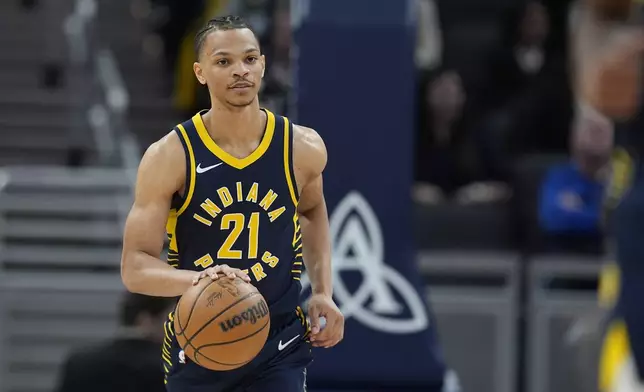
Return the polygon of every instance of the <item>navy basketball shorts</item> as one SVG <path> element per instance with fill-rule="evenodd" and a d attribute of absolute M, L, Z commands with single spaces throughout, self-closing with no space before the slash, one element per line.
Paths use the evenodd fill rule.
<path fill-rule="evenodd" d="M 201 367 L 182 354 L 179 345 L 174 340 L 171 354 L 174 364 L 167 378 L 166 388 L 168 392 L 306 392 L 306 368 L 312 360 L 311 345 L 306 339 L 307 328 L 294 313 L 294 317 L 276 328 L 272 328 L 266 343 L 262 350 L 254 360 L 240 368 L 229 371 L 214 371 Z"/>

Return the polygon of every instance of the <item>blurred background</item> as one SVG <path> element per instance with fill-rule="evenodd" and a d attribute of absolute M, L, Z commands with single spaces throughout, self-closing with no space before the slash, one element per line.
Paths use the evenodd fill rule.
<path fill-rule="evenodd" d="M 69 357 L 89 347 L 112 347 L 127 336 L 154 340 L 168 304 L 148 303 L 140 298 L 125 299 L 119 272 L 122 226 L 131 204 L 137 165 L 144 150 L 180 122 L 210 105 L 207 91 L 198 87 L 193 74 L 193 35 L 207 19 L 224 14 L 241 14 L 253 25 L 267 57 L 267 71 L 260 97 L 261 105 L 317 129 L 327 142 L 329 161 L 351 162 L 339 154 L 341 139 L 333 134 L 358 132 L 363 144 L 399 137 L 409 141 L 397 150 L 404 172 L 382 172 L 376 176 L 410 178 L 400 191 L 405 205 L 393 204 L 389 211 L 372 202 L 377 216 L 387 213 L 387 222 L 401 222 L 409 232 L 414 262 L 448 364 L 465 392 L 584 392 L 596 390 L 597 356 L 605 304 L 598 300 L 599 275 L 604 263 L 611 260 L 610 231 L 602 224 L 604 192 L 608 180 L 611 146 L 599 124 L 577 117 L 572 87 L 570 31 L 575 27 L 576 2 L 569 0 L 347 0 L 343 2 L 316 0 L 9 0 L 0 2 L 0 392 L 76 391 L 63 385 L 63 375 L 72 372 Z M 353 28 L 364 44 L 331 52 L 328 46 L 307 46 L 306 34 L 296 39 L 307 18 L 331 25 L 337 23 L 349 37 Z M 310 111 L 332 110 L 348 80 L 361 80 L 364 70 L 372 70 L 344 110 L 333 115 L 339 127 L 319 127 Z M 384 12 L 393 3 L 403 8 L 400 21 L 404 42 L 370 41 L 369 31 L 387 33 L 393 29 Z M 346 120 L 355 113 L 382 112 L 403 122 L 393 128 L 359 129 L 362 119 Z M 156 346 L 115 355 L 140 363 L 152 363 L 150 372 L 160 371 Z M 352 154 L 360 161 L 370 160 L 379 171 L 381 162 L 354 145 Z M 329 86 L 326 92 L 317 92 L 307 75 L 316 75 Z M 343 390 L 342 382 L 326 379 L 325 389 Z M 363 15 L 365 22 L 353 22 L 352 15 Z M 354 176 L 375 176 L 354 170 Z M 150 386 L 132 390 L 157 391 Z"/>

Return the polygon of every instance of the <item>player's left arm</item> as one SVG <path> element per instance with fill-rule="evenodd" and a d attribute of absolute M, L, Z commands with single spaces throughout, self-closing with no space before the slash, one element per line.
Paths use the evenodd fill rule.
<path fill-rule="evenodd" d="M 322 139 L 313 129 L 295 125 L 294 130 L 293 157 L 295 174 L 300 196 L 297 210 L 299 215 L 302 234 L 303 248 L 303 260 L 311 283 L 312 295 L 309 301 L 308 313 L 311 320 L 311 340 L 314 346 L 323 347 L 332 347 L 342 340 L 344 332 L 344 318 L 332 298 L 332 278 L 331 251 L 328 215 L 323 190 L 323 172 L 327 162 L 327 155 L 326 148 Z M 324 329 L 320 328 L 320 317 L 325 317 L 326 325 Z"/>

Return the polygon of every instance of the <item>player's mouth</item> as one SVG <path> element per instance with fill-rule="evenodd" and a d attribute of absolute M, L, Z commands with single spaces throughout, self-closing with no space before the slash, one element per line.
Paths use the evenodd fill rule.
<path fill-rule="evenodd" d="M 230 89 L 235 90 L 245 90 L 249 89 L 253 87 L 253 85 L 252 83 L 244 82 L 239 82 L 241 83 L 236 83 L 231 86 L 230 85 Z"/>

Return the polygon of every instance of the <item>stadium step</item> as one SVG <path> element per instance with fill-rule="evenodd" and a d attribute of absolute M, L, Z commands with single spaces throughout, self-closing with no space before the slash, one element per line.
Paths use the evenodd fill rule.
<path fill-rule="evenodd" d="M 55 266 L 85 268 L 92 267 L 107 267 L 116 268 L 120 267 L 121 250 L 120 246 L 104 247 L 99 246 L 83 247 L 57 246 L 59 245 L 32 245 L 8 244 L 5 248 L 0 258 L 5 266 L 12 264 L 16 266 Z"/>
<path fill-rule="evenodd" d="M 119 222 L 98 220 L 90 221 L 75 221 L 56 219 L 30 219 L 5 217 L 5 227 L 3 235 L 7 242 L 18 241 L 33 242 L 41 240 L 51 243 L 53 241 L 59 241 L 63 243 L 75 242 L 82 243 L 120 243 L 122 234 L 121 228 Z"/>
<path fill-rule="evenodd" d="M 112 336 L 116 332 L 118 323 L 118 307 L 124 291 L 118 271 L 114 273 L 40 272 L 21 272 L 7 271 L 0 276 L 0 317 L 3 321 L 2 336 L 2 352 L 12 353 L 1 357 L 3 369 L 12 369 L 3 376 L 3 391 L 49 392 L 56 384 L 61 367 L 70 350 L 92 344 L 96 344 Z"/>
<path fill-rule="evenodd" d="M 105 192 L 130 194 L 132 184 L 125 171 L 117 169 L 97 168 L 90 168 L 70 169 L 62 167 L 33 167 L 15 166 L 5 168 L 9 180 L 3 191 L 10 194 L 27 193 L 76 193 L 82 195 L 97 193 L 105 194 Z"/>
<path fill-rule="evenodd" d="M 45 150 L 41 151 L 37 154 L 33 154 L 27 151 L 11 148 L 7 148 L 7 149 L 0 147 L 0 167 L 16 165 L 30 165 L 34 166 L 45 165 L 49 165 L 62 166 L 67 164 L 67 155 L 66 151 L 58 150 Z"/>
<path fill-rule="evenodd" d="M 132 201 L 130 195 L 116 194 L 112 195 L 79 193 L 75 194 L 59 194 L 53 193 L 31 194 L 18 194 L 6 193 L 0 195 L 0 211 L 10 216 L 14 216 L 71 217 L 108 217 L 117 218 L 128 210 Z"/>

